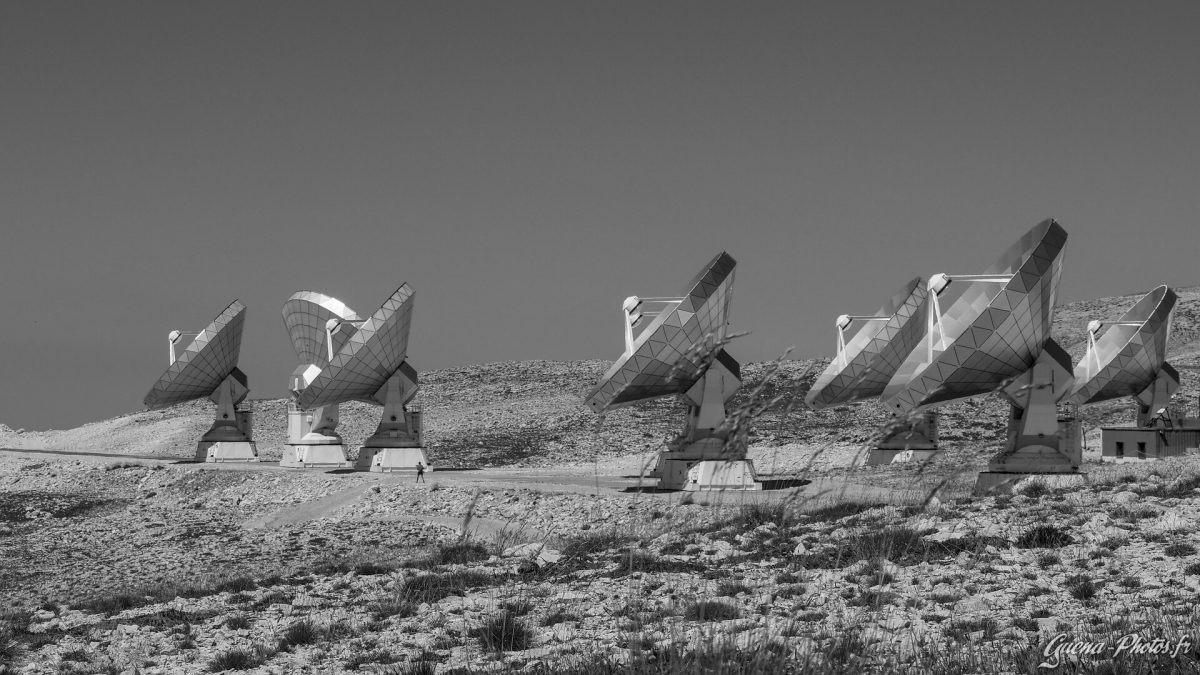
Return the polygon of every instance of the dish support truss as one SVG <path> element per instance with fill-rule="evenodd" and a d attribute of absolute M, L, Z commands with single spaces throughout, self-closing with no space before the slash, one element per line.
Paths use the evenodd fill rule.
<path fill-rule="evenodd" d="M 690 491 L 714 489 L 760 490 L 761 486 L 751 461 L 746 458 L 746 446 L 734 437 L 733 430 L 727 423 L 727 404 L 741 385 L 739 363 L 721 349 L 702 377 L 682 395 L 688 407 L 684 430 L 659 455 L 657 465 L 650 475 L 659 479 L 659 488 Z"/>
<path fill-rule="evenodd" d="M 239 370 L 235 368 L 210 395 L 209 400 L 216 404 L 217 408 L 213 425 L 202 437 L 197 446 L 195 461 L 214 462 L 259 462 L 256 445 L 252 440 L 252 412 L 247 410 L 239 411 L 238 407 L 245 399 L 249 392 L 246 376 Z"/>

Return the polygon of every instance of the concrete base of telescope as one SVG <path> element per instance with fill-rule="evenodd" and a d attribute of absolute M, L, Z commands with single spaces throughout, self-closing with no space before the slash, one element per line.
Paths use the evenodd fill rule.
<path fill-rule="evenodd" d="M 700 460 L 668 459 L 662 458 L 658 464 L 658 487 L 664 489 L 692 491 L 711 490 L 762 490 L 762 484 L 758 480 L 751 460 Z"/>
<path fill-rule="evenodd" d="M 917 461 L 929 461 L 938 452 L 938 419 L 936 410 L 917 414 L 911 414 L 905 417 L 895 417 L 888 425 L 884 438 L 880 439 L 870 450 L 864 464 L 868 466 Z"/>
<path fill-rule="evenodd" d="M 223 462 L 239 462 L 243 463 L 260 462 L 255 442 L 237 441 L 202 442 L 198 443 L 195 460 L 212 463 Z"/>
<path fill-rule="evenodd" d="M 351 468 L 354 464 L 346 458 L 345 447 L 341 444 L 326 444 L 300 445 L 292 444 L 285 446 L 280 466 L 291 468 L 319 468 L 323 469 L 336 468 Z"/>
<path fill-rule="evenodd" d="M 417 473 L 417 464 L 421 462 L 427 473 L 434 470 L 429 463 L 423 447 L 393 447 L 385 448 L 364 446 L 360 449 L 355 468 L 360 471 Z"/>
<path fill-rule="evenodd" d="M 1022 486 L 1026 486 L 1032 483 L 1038 483 L 1053 491 L 1082 487 L 1088 483 L 1088 474 L 1077 472 L 1037 473 L 1025 473 L 986 471 L 979 474 L 973 495 L 979 497 L 1012 494 Z"/>
<path fill-rule="evenodd" d="M 911 449 L 905 450 L 885 448 L 871 448 L 864 465 L 870 466 L 909 462 L 922 462 L 931 460 L 937 453 L 937 449 Z"/>

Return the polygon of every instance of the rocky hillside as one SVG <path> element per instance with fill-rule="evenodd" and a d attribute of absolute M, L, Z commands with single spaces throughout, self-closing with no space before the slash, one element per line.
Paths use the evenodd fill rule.
<path fill-rule="evenodd" d="M 583 396 L 609 365 L 601 361 L 497 363 L 423 372 L 417 401 L 423 409 L 430 460 L 441 467 L 548 466 L 653 451 L 677 432 L 683 407 L 677 400 L 661 399 L 611 411 L 603 422 L 582 405 Z M 753 400 L 781 399 L 760 417 L 751 434 L 752 444 L 778 447 L 798 443 L 864 443 L 889 420 L 876 401 L 869 401 L 812 413 L 803 407 L 803 395 L 828 360 L 746 364 L 743 369 L 744 384 L 733 402 L 735 409 Z M 0 447 L 34 447 L 83 451 L 99 442 L 106 452 L 180 458 L 192 456 L 196 439 L 211 425 L 211 403 L 198 401 L 161 411 L 142 411 L 64 431 L 13 433 L 0 429 Z M 1180 367 L 1183 383 L 1174 404 L 1192 416 L 1200 414 L 1200 371 L 1187 368 L 1200 366 L 1200 286 L 1176 290 L 1179 294 L 1169 351 L 1171 362 Z M 1007 422 L 1007 408 L 996 395 L 941 407 L 941 432 L 949 452 L 956 452 L 953 442 L 994 440 Z M 1116 318 L 1135 302 L 1141 293 L 1066 304 L 1057 309 L 1053 335 L 1078 360 L 1086 349 L 1086 324 L 1093 318 Z M 255 436 L 262 458 L 277 461 L 286 441 L 286 400 L 254 400 Z M 351 449 L 375 431 L 381 409 L 365 403 L 343 404 L 339 430 Z M 1133 406 L 1126 399 L 1089 406 L 1079 411 L 1090 443 L 1098 442 L 1096 428 L 1102 424 L 1124 424 L 1133 420 Z M 995 450 L 986 446 L 980 452 L 986 454 Z"/>

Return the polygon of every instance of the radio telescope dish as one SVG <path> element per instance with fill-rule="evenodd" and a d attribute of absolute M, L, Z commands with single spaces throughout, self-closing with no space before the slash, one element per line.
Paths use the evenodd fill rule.
<path fill-rule="evenodd" d="M 237 410 L 237 406 L 245 399 L 249 391 L 246 376 L 237 368 L 246 307 L 236 299 L 205 328 L 197 333 L 189 345 L 175 358 L 174 346 L 183 333 L 174 329 L 168 336 L 173 361 L 144 398 L 147 408 L 154 410 L 197 399 L 207 397 L 218 406 L 216 419 L 211 429 L 202 437 L 197 449 L 197 459 L 207 461 L 258 461 L 256 446 L 251 440 L 251 412 Z"/>
<path fill-rule="evenodd" d="M 925 410 L 953 400 L 999 391 L 1012 406 L 1007 435 L 1001 451 L 989 463 L 989 471 L 980 473 L 975 490 L 978 495 L 1008 489 L 1030 475 L 1054 475 L 1054 485 L 1076 485 L 1083 479 L 1078 472 L 1082 457 L 1077 420 L 1058 419 L 1056 403 L 1068 395 L 1074 382 L 1069 355 L 1049 336 L 1067 232 L 1051 218 L 1032 228 L 981 274 L 931 275 L 928 285 L 932 305 L 925 340 L 907 357 L 882 394 L 894 411 L 901 413 Z M 939 297 L 953 284 L 958 291 L 947 310 L 941 313 Z"/>
<path fill-rule="evenodd" d="M 723 251 L 702 268 L 678 298 L 627 298 L 622 304 L 627 349 L 586 397 L 585 403 L 596 413 L 650 399 L 677 394 L 682 395 L 690 408 L 683 433 L 661 454 L 653 475 L 659 478 L 660 487 L 676 489 L 722 488 L 759 489 L 752 463 L 745 459 L 745 447 L 729 447 L 730 430 L 722 427 L 727 415 L 725 405 L 740 385 L 740 364 L 721 347 L 726 340 L 736 260 Z M 663 307 L 640 334 L 635 337 L 632 330 L 644 317 L 641 308 L 649 301 Z M 711 358 L 695 358 L 702 352 L 711 352 Z"/>
<path fill-rule="evenodd" d="M 934 275 L 928 284 L 933 302 L 930 325 L 922 345 L 909 354 L 883 392 L 883 398 L 897 411 L 903 412 L 991 392 L 1032 367 L 1049 335 L 1067 232 L 1051 218 L 1032 228 L 980 275 Z M 955 281 L 963 282 L 961 295 L 941 314 L 937 296 Z"/>
<path fill-rule="evenodd" d="M 329 363 L 329 358 L 341 348 L 363 320 L 352 309 L 336 298 L 314 291 L 298 291 L 286 301 L 282 309 L 283 320 L 300 363 L 291 376 L 288 388 L 295 394 L 307 387 Z M 288 447 L 281 460 L 281 466 L 301 468 L 347 468 L 353 464 L 347 459 L 342 439 L 336 430 L 339 420 L 338 404 L 320 406 L 310 411 L 301 410 L 292 400 L 288 410 Z"/>
<path fill-rule="evenodd" d="M 310 370 L 301 388 L 294 390 L 295 406 L 302 410 L 320 409 L 354 400 L 384 405 L 383 419 L 374 435 L 364 443 L 357 460 L 358 468 L 380 471 L 416 471 L 418 463 L 428 470 L 428 462 L 421 444 L 421 411 L 407 409 L 406 405 L 417 393 L 417 373 L 406 361 L 414 292 L 407 284 L 402 284 L 378 310 L 347 334 L 329 330 L 331 318 L 343 323 L 355 322 L 352 311 L 342 303 L 337 304 L 346 311 L 340 314 L 331 310 L 332 302 L 318 305 L 331 312 L 328 317 L 308 305 L 314 323 L 325 335 L 326 342 L 334 346 L 323 363 L 313 364 L 319 371 Z M 311 338 L 311 329 L 304 329 Z"/>
<path fill-rule="evenodd" d="M 713 259 L 694 277 L 682 297 L 653 299 L 667 304 L 632 343 L 632 347 L 616 361 L 586 398 L 587 405 L 595 412 L 629 405 L 644 400 L 684 393 L 703 376 L 703 372 L 684 366 L 677 368 L 690 348 L 711 338 L 717 344 L 725 339 L 729 318 L 729 308 L 736 261 L 726 253 L 721 253 Z M 646 301 L 635 296 L 625 300 L 624 310 L 629 316 L 631 300 Z"/>
<path fill-rule="evenodd" d="M 317 377 L 300 392 L 297 402 L 300 407 L 307 409 L 332 403 L 339 403 L 353 400 L 381 403 L 376 397 L 390 376 L 396 372 L 405 360 L 413 305 L 413 290 L 405 283 L 372 316 L 365 320 L 341 347 Z"/>
<path fill-rule="evenodd" d="M 879 396 L 908 354 L 914 350 L 925 334 L 928 291 L 919 276 L 906 284 L 873 315 L 858 316 L 840 315 L 836 322 L 838 345 L 835 357 L 809 390 L 805 400 L 809 407 L 816 410 L 853 401 Z M 937 434 L 936 413 L 931 412 L 894 419 L 873 442 L 866 460 L 867 465 L 888 464 L 894 462 L 931 459 L 937 452 Z M 844 333 L 855 321 L 862 324 L 847 343 Z"/>
<path fill-rule="evenodd" d="M 334 320 L 338 329 L 334 333 L 333 352 L 337 351 L 362 320 L 353 310 L 336 298 L 314 291 L 299 291 L 291 296 L 282 309 L 284 321 L 294 348 L 301 363 L 318 365 L 322 367 L 328 363 L 327 324 Z"/>
<path fill-rule="evenodd" d="M 841 316 L 838 322 L 839 347 L 837 355 L 818 379 L 813 384 L 806 397 L 806 403 L 816 410 L 857 400 L 879 396 L 908 354 L 916 348 L 925 332 L 927 291 L 919 276 L 908 282 L 877 311 L 871 316 Z M 853 321 L 861 321 L 862 325 L 848 342 L 843 339 L 844 331 Z"/>
<path fill-rule="evenodd" d="M 1128 396 L 1138 398 L 1139 404 L 1138 426 L 1148 426 L 1155 415 L 1163 411 L 1179 385 L 1179 374 L 1165 361 L 1172 314 L 1178 298 L 1175 292 L 1164 285 L 1156 288 L 1142 297 L 1116 321 L 1104 322 L 1093 321 L 1089 328 L 1089 347 L 1083 359 L 1075 368 L 1075 385 L 1070 397 L 1073 402 L 1082 405 Z M 1108 326 L 1102 335 L 1095 337 L 1104 324 Z"/>

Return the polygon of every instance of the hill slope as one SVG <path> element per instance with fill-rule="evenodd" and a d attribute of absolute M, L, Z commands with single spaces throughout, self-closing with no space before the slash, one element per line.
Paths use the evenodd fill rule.
<path fill-rule="evenodd" d="M 622 456 L 656 450 L 677 432 L 684 406 L 676 400 L 663 399 L 609 412 L 603 423 L 582 404 L 583 395 L 608 367 L 607 361 L 506 362 L 423 372 L 417 401 L 425 411 L 425 427 L 431 461 L 440 466 L 548 465 L 590 461 L 596 457 Z M 211 424 L 211 403 L 196 401 L 161 411 L 141 411 L 67 430 L 17 434 L 0 425 L 0 446 L 190 458 L 197 439 Z M 802 409 L 800 397 L 829 361 L 784 361 L 773 381 L 758 392 L 765 398 L 781 396 L 786 400 L 763 414 L 754 427 L 752 443 L 759 446 L 866 442 L 889 418 L 874 400 L 817 412 Z M 1183 384 L 1174 404 L 1195 416 L 1200 371 L 1185 369 L 1200 365 L 1200 286 L 1176 290 L 1179 295 L 1169 347 L 1170 361 L 1181 368 Z M 988 452 L 1006 423 L 1007 409 L 996 395 L 949 404 L 941 409 L 942 438 L 951 448 L 955 441 L 982 441 L 984 446 L 974 452 Z M 1086 325 L 1091 319 L 1117 317 L 1138 299 L 1141 293 L 1065 304 L 1057 308 L 1053 332 L 1076 361 L 1086 349 Z M 253 400 L 256 439 L 263 459 L 278 461 L 286 441 L 286 399 Z M 349 448 L 355 448 L 374 431 L 381 409 L 364 403 L 343 404 L 340 430 Z M 1102 424 L 1125 424 L 1133 419 L 1133 407 L 1127 399 L 1087 407 L 1079 412 L 1086 430 Z M 769 362 L 744 366 L 744 383 L 732 405 L 743 405 L 773 368 Z"/>

